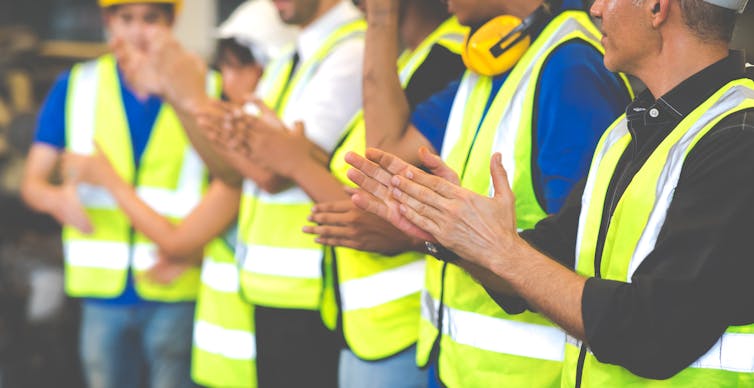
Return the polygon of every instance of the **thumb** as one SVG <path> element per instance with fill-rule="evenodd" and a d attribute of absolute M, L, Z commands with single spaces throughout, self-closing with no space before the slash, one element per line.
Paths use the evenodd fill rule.
<path fill-rule="evenodd" d="M 493 187 L 495 191 L 494 198 L 498 198 L 510 192 L 510 187 L 508 179 L 507 173 L 502 164 L 502 157 L 500 153 L 495 153 L 491 159 L 490 168 L 491 175 Z"/>
<path fill-rule="evenodd" d="M 291 131 L 293 135 L 304 137 L 305 135 L 305 127 L 303 122 L 301 121 L 296 121 Z"/>
<path fill-rule="evenodd" d="M 102 146 L 99 141 L 100 140 L 95 140 L 95 155 L 99 155 L 104 156 L 105 154 L 105 153 Z"/>
<path fill-rule="evenodd" d="M 456 172 L 451 169 L 448 165 L 444 163 L 440 156 L 430 152 L 428 148 L 423 146 L 419 150 L 419 155 L 421 163 L 432 172 L 431 173 L 455 184 L 459 184 L 460 180 Z"/>
<path fill-rule="evenodd" d="M 266 105 L 262 99 L 255 95 L 251 95 L 247 100 L 247 104 L 253 104 L 257 108 L 259 113 L 256 114 L 259 116 L 264 116 L 268 115 L 277 116 L 275 112 Z"/>

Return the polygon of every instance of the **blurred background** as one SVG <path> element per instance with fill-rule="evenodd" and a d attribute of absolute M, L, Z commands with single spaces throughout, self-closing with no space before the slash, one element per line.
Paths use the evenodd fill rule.
<path fill-rule="evenodd" d="M 31 212 L 22 205 L 18 193 L 24 158 L 33 137 L 37 111 L 49 88 L 60 72 L 79 61 L 95 57 L 106 51 L 99 10 L 94 0 L 0 0 L 0 388 L 33 387 L 82 387 L 76 355 L 78 306 L 63 295 L 62 257 L 59 239 L 59 227 L 50 219 Z M 214 47 L 213 30 L 243 0 L 188 0 L 177 25 L 177 35 L 185 45 L 206 58 L 210 58 Z M 754 13 L 751 5 L 738 23 L 734 46 L 747 49 L 749 62 L 754 62 Z"/>
<path fill-rule="evenodd" d="M 82 387 L 77 354 L 78 304 L 64 297 L 63 288 L 62 254 L 59 237 L 59 228 L 52 219 L 30 212 L 21 202 L 18 193 L 24 159 L 33 138 L 37 111 L 52 84 L 61 72 L 77 62 L 98 56 L 107 50 L 99 9 L 95 0 L 0 0 L 0 388 Z M 185 45 L 206 58 L 213 56 L 214 43 L 213 31 L 243 0 L 187 0 L 177 26 L 177 35 Z"/>

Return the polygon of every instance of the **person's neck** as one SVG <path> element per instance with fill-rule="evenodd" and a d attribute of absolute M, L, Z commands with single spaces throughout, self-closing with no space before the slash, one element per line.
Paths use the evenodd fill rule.
<path fill-rule="evenodd" d="M 653 56 L 641 66 L 641 70 L 633 73 L 644 83 L 655 99 L 662 97 L 688 78 L 717 62 L 725 58 L 729 55 L 728 45 L 721 43 L 709 43 L 686 37 L 687 39 L 680 38 L 669 41 L 664 41 L 657 55 Z"/>
<path fill-rule="evenodd" d="M 304 22 L 299 26 L 303 29 L 306 28 L 314 23 L 338 5 L 340 4 L 341 0 L 320 0 L 317 10 L 315 12 L 308 21 Z"/>
<path fill-rule="evenodd" d="M 530 15 L 539 7 L 543 4 L 543 0 L 511 0 L 506 2 L 506 14 L 516 17 L 523 20 Z"/>
<path fill-rule="evenodd" d="M 409 7 L 401 21 L 400 27 L 400 36 L 403 43 L 408 50 L 414 50 L 445 21 L 438 18 L 427 17 L 421 14 L 419 9 L 415 7 Z"/>

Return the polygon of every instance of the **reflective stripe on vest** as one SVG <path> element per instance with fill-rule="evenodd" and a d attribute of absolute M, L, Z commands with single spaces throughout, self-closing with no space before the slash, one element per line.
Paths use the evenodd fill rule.
<path fill-rule="evenodd" d="M 370 276 L 354 279 L 346 282 L 341 285 L 342 308 L 344 313 L 356 310 L 371 308 L 418 293 L 423 289 L 424 267 L 424 262 L 412 262 L 403 266 L 382 271 Z"/>
<path fill-rule="evenodd" d="M 406 253 L 390 257 L 372 253 L 337 247 L 335 251 L 341 306 L 337 305 L 334 287 L 332 250 L 327 251 L 325 291 L 323 295 L 321 313 L 326 326 L 335 331 L 339 310 L 342 314 L 342 332 L 349 347 L 360 359 L 371 360 L 384 359 L 404 350 L 416 342 L 418 335 L 417 325 L 420 307 L 419 298 L 424 282 L 424 255 L 416 253 Z M 459 53 L 467 28 L 460 26 L 455 18 L 450 18 L 439 26 L 412 51 L 405 51 L 396 62 L 400 84 L 405 88 L 413 76 L 425 61 L 435 45 L 441 45 L 452 52 Z M 343 184 L 352 185 L 345 175 L 349 167 L 343 157 L 349 150 L 363 155 L 366 149 L 366 129 L 362 111 L 357 114 L 349 125 L 346 137 L 331 157 L 331 171 Z"/>
<path fill-rule="evenodd" d="M 118 174 L 125 180 L 133 183 L 139 197 L 160 214 L 176 221 L 188 214 L 200 200 L 207 178 L 206 171 L 198 156 L 191 147 L 172 108 L 164 104 L 158 114 L 148 143 L 140 162 L 140 170 L 136 171 L 130 146 L 131 142 L 127 119 L 120 93 L 120 86 L 114 57 L 105 55 L 97 60 L 77 65 L 71 70 L 66 107 L 66 148 L 72 152 L 87 154 L 94 152 L 96 140 Z M 154 261 L 157 248 L 142 235 L 134 231 L 127 216 L 119 209 L 115 200 L 102 188 L 86 185 L 76 187 L 80 199 L 93 225 L 94 234 L 85 235 L 70 227 L 63 227 L 63 238 L 66 267 L 66 289 L 71 296 L 81 297 L 110 298 L 120 295 L 124 289 L 129 265 L 135 268 L 137 293 L 144 299 L 168 302 L 193 300 L 197 295 L 199 269 L 189 269 L 169 286 L 154 284 L 140 276 Z M 208 85 L 216 95 L 218 82 L 214 73 L 208 76 Z"/>
<path fill-rule="evenodd" d="M 314 242 L 312 238 L 301 231 L 302 226 L 306 224 L 313 203 L 300 188 L 294 187 L 277 194 L 270 194 L 263 191 L 248 179 L 244 184 L 244 192 L 241 202 L 239 224 L 239 242 L 236 254 L 242 267 L 241 287 L 246 299 L 255 304 L 280 308 L 319 309 L 322 287 L 322 247 Z M 321 64 L 337 45 L 352 39 L 362 39 L 366 26 L 364 20 L 356 20 L 343 25 L 330 34 L 317 49 L 314 54 L 298 67 L 289 81 L 292 65 L 292 54 L 272 63 L 260 82 L 258 93 L 282 117 L 291 101 L 295 102 Z"/>
<path fill-rule="evenodd" d="M 443 278 L 443 263 L 429 257 L 427 267 L 427 287 L 429 298 L 423 298 L 423 311 L 417 359 L 420 365 L 425 365 L 439 333 L 436 320 L 440 312 L 429 313 L 443 293 L 443 326 L 450 325 L 449 332 L 444 332 L 440 339 L 439 370 L 441 380 L 450 387 L 521 386 L 559 386 L 565 334 L 541 315 L 530 312 L 509 316 L 490 298 L 485 290 L 463 270 L 448 264 Z M 464 77 L 454 100 L 441 154 L 448 165 L 461 175 L 462 186 L 482 195 L 492 194 L 492 187 L 489 172 L 489 161 L 493 152 L 501 152 L 516 200 L 517 225 L 522 228 L 529 228 L 547 215 L 535 195 L 531 173 L 532 157 L 532 124 L 538 79 L 547 59 L 555 49 L 573 41 L 581 41 L 602 52 L 599 32 L 585 13 L 580 11 L 564 11 L 549 23 L 512 70 L 484 116 L 484 111 L 492 86 L 492 79 L 467 72 Z M 494 330 L 513 330 L 514 336 Z"/>
<path fill-rule="evenodd" d="M 195 382 L 204 386 L 223 387 L 256 387 L 256 369 L 255 365 L 256 351 L 253 316 L 253 307 L 242 299 L 239 293 L 239 271 L 232 252 L 221 239 L 216 239 L 205 250 L 205 256 L 201 273 L 201 284 L 197 301 L 193 340 L 192 377 Z"/>
<path fill-rule="evenodd" d="M 544 325 L 501 319 L 497 319 L 493 317 L 443 306 L 443 333 L 456 343 L 498 353 L 518 355 L 535 359 L 555 361 L 563 361 L 564 344 L 566 334 L 561 330 L 551 325 Z M 423 316 L 429 316 L 437 325 L 437 313 L 440 308 L 440 302 L 424 292 L 422 304 Z"/>
<path fill-rule="evenodd" d="M 682 120 L 654 151 L 632 180 L 622 196 L 611 218 L 602 254 L 603 262 L 602 278 L 630 283 L 635 272 L 644 260 L 654 249 L 659 234 L 664 224 L 686 157 L 700 139 L 723 119 L 734 112 L 754 107 L 754 82 L 747 79 L 734 81 L 722 88 Z M 754 382 L 754 325 L 731 326 L 717 343 L 697 361 L 670 379 L 660 381 L 640 378 L 620 366 L 600 363 L 591 352 L 587 352 L 583 368 L 582 387 L 642 385 L 664 386 L 751 386 Z M 631 140 L 624 115 L 615 122 L 600 141 L 593 160 L 582 199 L 582 209 L 577 237 L 576 266 L 577 272 L 588 277 L 594 276 L 594 259 L 608 186 L 617 166 L 618 161 Z M 567 346 L 563 386 L 574 386 L 576 377 L 580 343 L 572 338 Z"/>

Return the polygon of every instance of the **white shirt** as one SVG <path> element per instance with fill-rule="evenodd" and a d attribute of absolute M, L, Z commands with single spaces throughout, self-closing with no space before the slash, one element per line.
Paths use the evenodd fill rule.
<path fill-rule="evenodd" d="M 305 133 L 308 138 L 328 152 L 332 152 L 340 140 L 343 133 L 350 121 L 362 106 L 362 72 L 364 52 L 364 37 L 353 37 L 335 47 L 315 71 L 301 92 L 291 95 L 282 116 L 283 122 L 291 128 L 296 121 L 303 121 L 305 125 Z M 356 19 L 362 18 L 361 12 L 348 1 L 343 1 L 330 10 L 301 31 L 295 44 L 300 58 L 299 64 L 303 63 L 315 53 L 319 45 L 337 28 Z"/>

